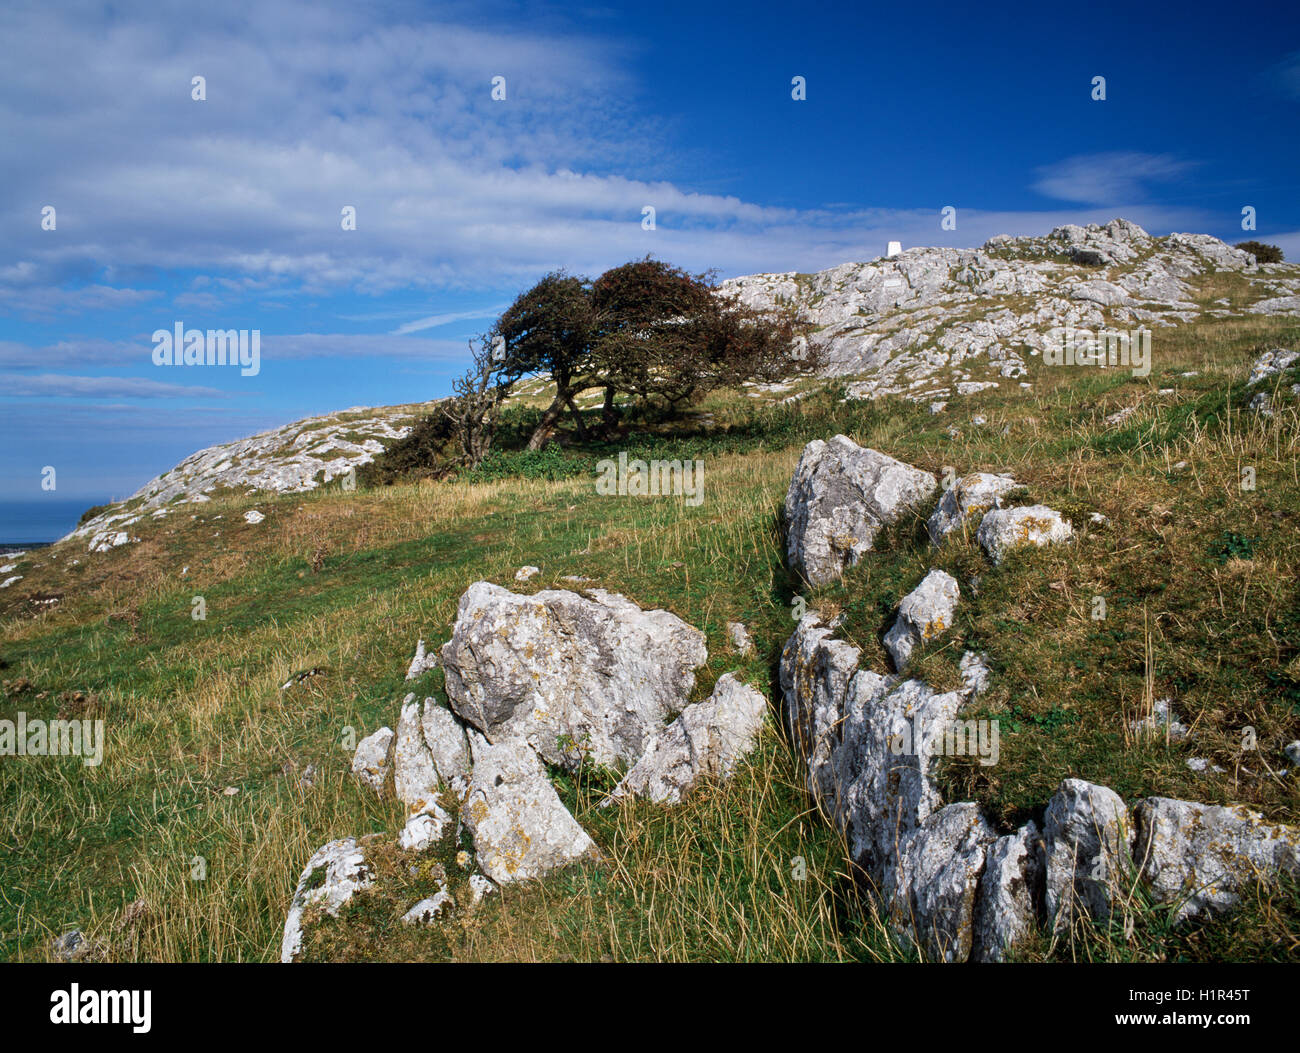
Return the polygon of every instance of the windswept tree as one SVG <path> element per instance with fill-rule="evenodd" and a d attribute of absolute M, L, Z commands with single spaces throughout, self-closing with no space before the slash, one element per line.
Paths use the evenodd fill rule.
<path fill-rule="evenodd" d="M 648 257 L 607 271 L 593 284 L 591 294 L 594 319 L 593 367 L 603 380 L 607 424 L 612 415 L 615 393 L 629 394 L 646 403 L 659 402 L 671 409 L 714 388 L 752 380 L 773 381 L 809 367 L 803 323 L 792 309 L 758 310 L 720 294 L 710 273 L 696 275 Z"/>
<path fill-rule="evenodd" d="M 497 321 L 488 335 L 501 372 L 512 379 L 535 373 L 548 373 L 556 388 L 555 397 L 529 441 L 528 449 L 540 449 L 549 440 L 566 408 L 572 413 L 581 439 L 587 437 L 574 397 L 596 384 L 591 374 L 592 310 L 588 282 L 557 270 L 547 275 L 517 299 Z"/>

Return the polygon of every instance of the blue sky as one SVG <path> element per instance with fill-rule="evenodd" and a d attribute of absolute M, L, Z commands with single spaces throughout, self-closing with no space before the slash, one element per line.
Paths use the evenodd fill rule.
<path fill-rule="evenodd" d="M 0 186 L 0 540 L 14 540 L 34 501 L 93 502 L 125 496 L 196 449 L 315 413 L 438 397 L 465 365 L 465 344 L 521 289 L 554 267 L 589 274 L 646 253 L 725 276 L 768 270 L 812 270 L 882 254 L 887 243 L 976 246 L 995 233 L 1044 233 L 1060 223 L 1130 218 L 1158 234 L 1179 230 L 1275 242 L 1299 260 L 1300 18 L 1293 4 L 1199 4 L 1142 12 L 1131 5 L 703 4 L 346 3 L 76 4 L 10 2 L 0 12 Z M 260 329 L 262 371 L 154 366 L 151 333 L 175 326 Z M 42 467 L 57 468 L 57 493 L 41 491 Z M 1242 233 L 1241 208 L 1256 208 L 1258 231 Z M 357 208 L 357 230 L 341 230 L 342 206 Z M 957 230 L 940 229 L 940 209 L 957 208 Z M 793 76 L 806 77 L 807 100 L 791 99 Z M 193 76 L 206 77 L 206 101 L 191 99 Z M 506 101 L 490 98 L 494 76 L 506 77 Z M 1106 101 L 1091 99 L 1093 77 L 1106 77 Z M 656 208 L 656 230 L 641 229 L 643 206 Z M 56 230 L 41 229 L 44 206 L 56 207 Z"/>

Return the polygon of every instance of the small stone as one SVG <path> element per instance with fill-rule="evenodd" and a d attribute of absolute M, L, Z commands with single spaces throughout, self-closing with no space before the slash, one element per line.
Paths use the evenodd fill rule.
<path fill-rule="evenodd" d="M 255 525 L 264 521 L 265 517 L 260 511 L 254 510 L 250 510 L 244 513 L 244 519 L 246 523 Z"/>
<path fill-rule="evenodd" d="M 520 582 L 526 582 L 541 573 L 540 568 L 531 565 L 521 567 L 516 573 L 514 577 L 515 581 Z"/>
<path fill-rule="evenodd" d="M 436 892 L 434 896 L 420 900 L 402 916 L 401 923 L 405 925 L 426 925 L 431 923 L 445 912 L 449 912 L 454 902 L 449 892 L 444 888 Z"/>
<path fill-rule="evenodd" d="M 451 818 L 437 803 L 430 803 L 424 812 L 409 817 L 398 839 L 399 847 L 408 852 L 423 852 L 441 840 Z"/>
<path fill-rule="evenodd" d="M 896 671 L 903 671 L 914 648 L 936 638 L 952 627 L 955 609 L 960 599 L 960 590 L 956 579 L 941 569 L 932 569 L 915 589 L 900 602 L 898 617 L 884 638 L 884 646 L 889 651 Z"/>
<path fill-rule="evenodd" d="M 437 654 L 426 652 L 424 642 L 422 638 L 417 641 L 415 654 L 409 666 L 405 679 L 409 681 L 415 680 L 424 673 L 434 669 L 437 665 Z"/>
<path fill-rule="evenodd" d="M 733 649 L 742 656 L 748 656 L 753 654 L 755 650 L 753 642 L 745 625 L 739 622 L 727 622 L 727 631 Z"/>
<path fill-rule="evenodd" d="M 389 727 L 383 727 L 361 741 L 356 748 L 352 763 L 352 773 L 377 792 L 382 793 L 389 768 L 388 760 L 390 748 L 394 738 L 394 732 Z"/>

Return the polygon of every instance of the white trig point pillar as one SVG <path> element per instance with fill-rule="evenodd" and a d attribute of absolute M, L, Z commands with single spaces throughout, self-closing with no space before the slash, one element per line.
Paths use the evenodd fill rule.
<path fill-rule="evenodd" d="M 901 242 L 897 241 L 888 241 L 887 254 L 886 252 L 887 257 L 893 257 L 901 253 Z"/>

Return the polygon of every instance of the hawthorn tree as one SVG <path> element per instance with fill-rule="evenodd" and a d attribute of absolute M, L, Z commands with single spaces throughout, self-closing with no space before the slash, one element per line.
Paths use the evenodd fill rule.
<path fill-rule="evenodd" d="M 592 315 L 589 285 L 586 280 L 557 271 L 549 274 L 515 300 L 496 322 L 487 337 L 498 357 L 498 369 L 512 380 L 527 374 L 547 373 L 555 384 L 556 394 L 529 441 L 528 449 L 540 449 L 551 437 L 566 407 L 572 414 L 580 437 L 586 440 L 587 434 L 574 400 L 576 396 L 595 384 L 589 372 L 592 335 Z"/>
<path fill-rule="evenodd" d="M 750 380 L 773 381 L 815 364 L 800 353 L 806 348 L 805 325 L 792 309 L 758 310 L 719 293 L 712 273 L 694 274 L 648 257 L 606 271 L 592 286 L 591 295 L 594 318 L 593 365 L 605 388 L 604 422 L 609 428 L 617 417 L 614 400 L 618 393 L 630 395 L 645 403 L 658 402 L 671 409 L 714 388 Z"/>
<path fill-rule="evenodd" d="M 580 440 L 591 437 L 576 398 L 590 389 L 603 389 L 602 427 L 607 435 L 618 425 L 617 396 L 630 396 L 644 404 L 657 403 L 671 410 L 711 389 L 750 380 L 774 381 L 815 365 L 802 351 L 806 346 L 804 322 L 790 309 L 757 310 L 719 294 L 711 273 L 697 275 L 649 257 L 608 270 L 593 282 L 556 270 L 514 300 L 483 339 L 493 349 L 492 374 L 507 387 L 524 375 L 547 374 L 555 385 L 555 396 L 528 441 L 528 449 L 540 449 L 550 440 L 567 409 Z"/>

